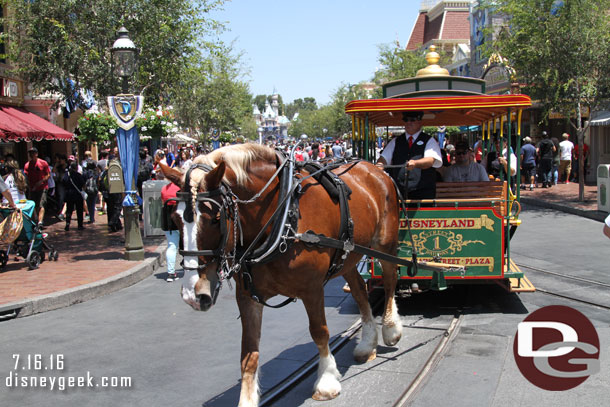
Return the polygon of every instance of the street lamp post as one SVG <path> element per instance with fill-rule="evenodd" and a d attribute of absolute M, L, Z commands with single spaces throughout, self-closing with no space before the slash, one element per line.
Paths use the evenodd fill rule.
<path fill-rule="evenodd" d="M 125 95 L 128 91 L 128 80 L 134 73 L 136 65 L 136 61 L 137 49 L 135 45 L 128 35 L 128 31 L 125 27 L 121 27 L 118 32 L 118 37 L 111 48 L 112 58 L 112 62 L 114 73 L 122 79 L 122 91 Z"/>
<path fill-rule="evenodd" d="M 143 97 L 127 93 L 129 89 L 129 78 L 134 74 L 136 67 L 137 48 L 131 40 L 124 26 L 118 32 L 118 37 L 111 48 L 113 73 L 122 79 L 122 94 L 108 98 L 108 103 L 111 113 L 115 119 L 119 128 L 117 132 L 117 141 L 125 186 L 125 197 L 123 201 L 123 209 L 125 229 L 125 259 L 136 261 L 144 260 L 144 251 L 139 220 L 141 198 L 137 196 L 136 185 L 137 172 L 139 157 L 139 137 L 135 121 L 136 117 L 141 113 L 143 106 Z"/>

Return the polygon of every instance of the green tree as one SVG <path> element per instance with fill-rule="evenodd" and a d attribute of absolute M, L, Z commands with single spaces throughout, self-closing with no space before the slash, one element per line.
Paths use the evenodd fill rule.
<path fill-rule="evenodd" d="M 421 49 L 411 51 L 401 47 L 397 41 L 395 44 L 382 44 L 378 46 L 379 50 L 378 62 L 380 65 L 374 75 L 373 81 L 379 85 L 391 81 L 407 78 L 414 77 L 418 70 L 427 66 L 425 58 L 425 51 Z"/>
<path fill-rule="evenodd" d="M 31 85 L 36 93 L 50 92 L 69 97 L 75 92 L 66 79 L 74 80 L 77 88 L 91 89 L 101 100 L 119 91 L 119 85 L 111 71 L 111 58 L 110 49 L 116 38 L 117 31 L 122 25 L 128 29 L 130 37 L 139 49 L 138 68 L 130 89 L 144 94 L 153 105 L 159 104 L 171 94 L 173 84 L 177 83 L 187 61 L 201 49 L 211 49 L 215 46 L 208 39 L 223 26 L 209 17 L 209 13 L 223 4 L 224 0 L 122 0 L 67 0 L 63 1 L 45 0 L 28 1 L 18 0 L 6 0 L 7 9 L 11 10 L 6 20 L 8 44 L 8 59 L 16 68 L 17 73 Z"/>
<path fill-rule="evenodd" d="M 246 138 L 250 140 L 258 140 L 258 130 L 257 132 L 258 127 L 255 120 L 251 114 L 247 114 L 241 118 L 239 123 L 240 131 L 240 135 L 242 135 Z"/>
<path fill-rule="evenodd" d="M 293 101 L 294 102 L 286 104 L 285 114 L 289 119 L 293 118 L 295 113 L 300 112 L 298 113 L 308 110 L 312 111 L 318 108 L 315 98 L 311 97 L 306 97 L 302 99 L 300 98 Z"/>
<path fill-rule="evenodd" d="M 254 105 L 256 105 L 261 113 L 264 113 L 265 105 L 268 99 L 268 95 L 259 95 L 261 94 L 254 96 L 252 103 Z"/>
<path fill-rule="evenodd" d="M 345 134 L 350 134 L 352 130 L 351 119 L 345 112 L 345 105 L 352 100 L 368 99 L 370 97 L 381 97 L 381 95 L 373 94 L 371 96 L 363 86 L 364 83 L 363 83 L 353 85 L 347 84 L 341 84 L 336 90 L 331 99 L 330 107 L 332 115 L 332 124 L 330 127 L 334 135 L 341 137 Z"/>
<path fill-rule="evenodd" d="M 251 97 L 248 84 L 240 79 L 245 75 L 244 68 L 241 64 L 241 54 L 235 55 L 231 46 L 224 46 L 216 52 L 212 53 L 203 59 L 193 59 L 189 65 L 183 71 L 181 79 L 175 87 L 173 103 L 178 116 L 184 126 L 198 130 L 205 139 L 210 132 L 214 131 L 239 133 L 239 128 L 243 126 L 244 117 L 251 115 Z"/>
<path fill-rule="evenodd" d="M 610 21 L 608 17 L 610 0 L 495 0 L 483 2 L 483 7 L 489 8 L 492 12 L 510 16 L 509 26 L 500 30 L 488 53 L 496 52 L 509 60 L 516 72 L 517 80 L 528 85 L 523 91 L 542 104 L 546 119 L 551 111 L 560 112 L 567 119 L 576 131 L 579 145 L 579 199 L 584 201 L 584 187 L 583 152 L 584 134 L 588 126 L 583 126 L 582 117 L 586 109 L 593 112 L 604 107 L 610 97 L 610 67 L 607 56 L 610 51 Z"/>

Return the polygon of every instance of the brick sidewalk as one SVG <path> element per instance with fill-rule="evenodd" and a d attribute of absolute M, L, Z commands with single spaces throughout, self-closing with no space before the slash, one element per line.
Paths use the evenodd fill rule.
<path fill-rule="evenodd" d="M 12 254 L 4 270 L 0 272 L 0 305 L 28 299 L 69 289 L 98 281 L 114 276 L 130 269 L 140 262 L 124 260 L 124 235 L 123 231 L 110 234 L 107 229 L 107 220 L 106 215 L 96 215 L 95 224 L 85 224 L 85 230 L 79 231 L 75 219 L 72 220 L 70 232 L 64 231 L 65 222 L 61 222 L 56 219 L 52 220 L 53 224 L 46 227 L 44 232 L 48 233 L 47 242 L 57 250 L 59 254 L 58 262 L 45 260 L 37 270 L 29 270 L 27 265 L 23 259 Z M 146 259 L 155 256 L 154 250 L 163 242 L 163 238 L 149 238 L 144 240 Z"/>
<path fill-rule="evenodd" d="M 521 190 L 521 197 L 530 198 L 547 202 L 566 205 L 578 209 L 589 211 L 597 211 L 597 186 L 593 185 L 585 185 L 585 200 L 582 202 L 578 200 L 579 191 L 579 187 L 578 183 L 572 183 L 568 184 L 559 184 L 555 185 L 550 188 L 536 188 L 532 191 L 526 190 Z"/>

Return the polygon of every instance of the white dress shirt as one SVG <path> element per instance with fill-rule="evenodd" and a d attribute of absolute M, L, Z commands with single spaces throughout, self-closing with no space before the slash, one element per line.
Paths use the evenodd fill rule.
<path fill-rule="evenodd" d="M 434 137 L 430 137 L 430 138 L 426 144 L 424 152 L 424 158 L 430 157 L 434 158 L 433 168 L 440 168 L 442 165 L 442 159 L 441 154 L 440 147 L 438 143 Z M 388 144 L 381 154 L 381 158 L 382 156 L 388 164 L 392 164 L 392 158 L 394 151 L 396 142 L 396 138 L 393 138 Z M 396 136 L 399 137 L 405 137 L 408 142 L 408 137 L 413 137 L 413 143 L 416 144 L 418 143 L 417 139 L 421 132 L 421 130 L 414 134 L 415 135 L 410 135 L 405 132 L 405 136 Z M 419 143 L 424 143 L 420 139 Z"/>

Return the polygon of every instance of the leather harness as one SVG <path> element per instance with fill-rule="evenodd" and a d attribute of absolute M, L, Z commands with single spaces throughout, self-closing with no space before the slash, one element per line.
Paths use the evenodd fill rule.
<path fill-rule="evenodd" d="M 204 269 L 207 264 L 202 264 L 201 256 L 214 256 L 220 263 L 218 275 L 220 283 L 216 289 L 219 290 L 223 280 L 239 274 L 245 287 L 254 301 L 273 308 L 278 308 L 296 300 L 290 297 L 278 305 L 270 305 L 260 296 L 253 282 L 252 267 L 272 261 L 277 256 L 286 252 L 290 244 L 297 240 L 309 245 L 335 249 L 325 279 L 324 284 L 342 269 L 345 260 L 352 251 L 408 267 L 409 276 L 417 272 L 415 256 L 413 262 L 353 243 L 354 224 L 350 214 L 348 202 L 351 190 L 332 170 L 346 163 L 346 161 L 324 165 L 305 162 L 301 167 L 310 173 L 304 177 L 294 165 L 294 149 L 289 158 L 277 154 L 277 171 L 260 191 L 248 200 L 241 200 L 232 192 L 228 184 L 223 181 L 219 187 L 209 191 L 197 193 L 196 202 L 207 202 L 219 208 L 220 218 L 220 244 L 216 249 L 198 250 L 179 250 L 182 256 L 198 256 L 198 270 Z M 340 228 L 338 238 L 331 238 L 309 230 L 303 233 L 297 233 L 299 213 L 299 198 L 303 193 L 302 182 L 311 177 L 319 181 L 339 203 L 340 211 Z M 277 176 L 279 180 L 280 188 L 277 208 L 248 247 L 238 245 L 237 234 L 242 232 L 237 205 L 254 202 L 269 186 Z M 193 170 L 198 169 L 208 172 L 212 170 L 211 166 L 203 164 L 194 164 L 187 170 L 184 185 L 187 190 L 177 193 L 176 200 L 185 202 L 186 206 L 183 216 L 185 222 L 194 222 L 190 176 Z M 233 219 L 234 241 L 232 253 L 226 253 L 229 237 L 227 223 Z M 265 231 L 273 221 L 272 231 L 259 246 Z M 427 270 L 442 269 L 426 265 Z M 360 160 L 349 162 L 353 165 L 357 165 Z"/>

